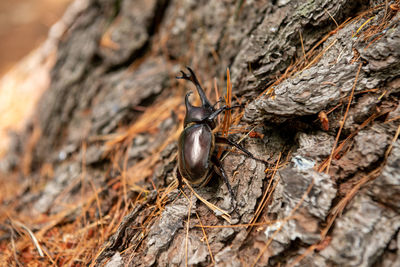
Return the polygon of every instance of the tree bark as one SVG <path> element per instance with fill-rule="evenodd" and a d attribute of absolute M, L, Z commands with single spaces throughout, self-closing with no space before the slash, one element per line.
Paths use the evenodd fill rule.
<path fill-rule="evenodd" d="M 42 132 L 32 149 L 33 157 L 29 174 L 20 178 L 37 180 L 44 166 L 51 164 L 54 174 L 43 189 L 36 192 L 26 190 L 20 204 L 21 212 L 56 214 L 67 209 L 58 203 L 73 203 L 85 190 L 85 178 L 99 190 L 100 208 L 91 221 L 128 210 L 123 220 L 88 263 L 111 266 L 207 266 L 213 263 L 217 266 L 284 266 L 391 266 L 400 265 L 400 144 L 399 140 L 400 52 L 399 1 L 361 1 L 347 0 L 283 1 L 87 0 L 75 16 L 59 43 L 56 63 L 51 74 L 51 84 L 37 107 L 37 126 Z M 245 138 L 242 144 L 257 157 L 270 162 L 270 167 L 239 153 L 230 153 L 222 162 L 235 194 L 237 205 L 229 221 L 209 209 L 186 186 L 182 193 L 177 189 L 169 190 L 176 168 L 177 140 L 184 114 L 183 95 L 193 87 L 174 80 L 184 66 L 192 66 L 205 88 L 213 88 L 215 77 L 220 88 L 224 87 L 226 68 L 230 69 L 233 92 L 241 103 L 246 103 L 243 119 L 239 124 L 247 132 L 232 135 L 237 140 L 252 129 L 257 138 Z M 231 210 L 229 191 L 216 175 L 207 187 L 194 189 L 200 196 L 227 211 Z M 28 149 L 31 132 L 27 129 L 22 140 L 21 159 Z M 64 224 L 73 222 L 80 215 L 78 207 Z M 317 117 L 327 114 L 324 126 Z M 198 225 L 221 226 L 225 227 L 203 228 Z M 260 223 L 251 228 L 248 223 Z"/>

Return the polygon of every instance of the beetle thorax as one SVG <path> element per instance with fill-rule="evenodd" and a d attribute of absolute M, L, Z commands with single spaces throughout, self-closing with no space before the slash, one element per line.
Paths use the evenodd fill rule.
<path fill-rule="evenodd" d="M 207 118 L 214 112 L 211 110 L 200 107 L 195 107 L 191 106 L 193 107 L 189 110 L 187 110 L 186 115 L 184 120 L 185 128 L 188 124 L 195 123 L 205 123 L 209 124 L 209 121 L 208 123 Z M 208 125 L 212 128 L 215 128 L 215 125 Z"/>

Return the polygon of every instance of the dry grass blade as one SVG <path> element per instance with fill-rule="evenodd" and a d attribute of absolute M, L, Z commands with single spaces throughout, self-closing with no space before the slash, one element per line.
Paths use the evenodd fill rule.
<path fill-rule="evenodd" d="M 85 199 L 86 173 L 86 142 L 83 142 L 81 149 L 82 153 L 82 158 L 81 167 L 82 169 L 80 177 L 81 183 L 81 189 L 80 187 L 81 193 L 81 199 Z M 82 206 L 81 212 L 81 216 L 83 219 L 83 225 L 86 225 L 87 221 L 86 220 L 86 209 L 84 203 Z M 89 205 L 89 203 L 87 203 L 86 207 L 90 206 Z"/>
<path fill-rule="evenodd" d="M 221 134 L 223 137 L 227 137 L 229 132 L 229 130 L 231 123 L 231 110 L 226 110 L 224 113 L 224 117 L 221 124 Z M 228 107 L 232 106 L 231 105 L 232 91 L 232 86 L 230 81 L 230 77 L 229 68 L 227 70 L 227 84 L 225 100 L 225 105 Z M 223 152 L 222 148 L 219 148 L 217 155 L 218 158 L 220 158 Z M 217 88 L 215 83 L 215 91 L 216 89 Z"/>
<path fill-rule="evenodd" d="M 390 154 L 394 143 L 395 143 L 399 136 L 400 132 L 400 125 L 399 125 L 394 137 L 392 140 L 391 145 L 390 143 L 389 147 L 385 153 L 385 161 L 386 161 Z"/>
<path fill-rule="evenodd" d="M 40 256 L 40 257 L 44 257 L 44 254 L 38 241 L 34 234 L 28 227 L 21 223 L 17 221 L 11 220 L 12 225 L 16 225 L 16 226 L 20 227 L 26 231 L 31 239 L 38 252 Z"/>
<path fill-rule="evenodd" d="M 176 140 L 179 135 L 178 131 L 172 134 L 168 134 L 167 140 L 160 146 L 149 152 L 154 155 L 145 158 L 133 166 L 128 169 L 129 148 L 137 135 L 144 132 L 149 133 L 153 133 L 157 132 L 161 123 L 171 115 L 170 110 L 178 110 L 178 108 L 181 103 L 181 98 L 177 96 L 171 96 L 157 105 L 147 108 L 139 119 L 121 134 L 112 136 L 113 139 L 106 142 L 106 146 L 108 149 L 107 154 L 111 157 L 115 169 L 119 170 L 121 173 L 121 181 L 125 205 L 128 201 L 127 196 L 127 191 L 128 187 L 136 182 L 149 176 L 153 171 L 153 167 L 160 157 L 158 155 L 171 141 Z M 118 165 L 122 157 L 122 168 Z"/>
<path fill-rule="evenodd" d="M 331 210 L 331 214 L 328 220 L 327 225 L 322 231 L 321 234 L 321 240 L 325 239 L 330 229 L 337 217 L 341 215 L 343 211 L 348 204 L 353 198 L 363 185 L 372 180 L 375 179 L 380 172 L 382 168 L 382 166 L 380 166 L 358 181 L 355 185 L 335 207 Z"/>
<path fill-rule="evenodd" d="M 330 218 L 328 221 L 327 225 L 321 233 L 321 239 L 325 239 L 327 234 L 334 222 L 337 217 L 341 215 L 343 211 L 350 201 L 351 201 L 362 186 L 378 177 L 381 172 L 392 149 L 394 143 L 399 136 L 400 132 L 400 126 L 399 126 L 393 138 L 391 143 L 385 153 L 385 157 L 383 161 L 379 167 L 375 169 L 358 181 L 355 185 L 345 196 L 336 206 L 332 209 Z"/>
<path fill-rule="evenodd" d="M 225 97 L 226 106 L 229 108 L 230 106 L 231 108 L 232 94 L 232 85 L 230 80 L 230 76 L 229 67 L 227 70 L 227 94 Z M 227 136 L 228 134 L 229 128 L 231 124 L 231 110 L 227 110 L 224 115 L 223 124 L 222 134 L 223 136 Z"/>
<path fill-rule="evenodd" d="M 211 250 L 207 235 L 205 231 L 204 227 L 200 218 L 197 212 L 196 211 L 196 215 L 198 219 L 200 224 L 199 226 L 202 230 L 204 236 L 205 242 L 206 240 L 207 247 L 209 251 L 210 257 L 213 265 L 214 264 L 215 264 L 214 258 Z M 195 227 L 197 226 L 196 224 Z"/>
<path fill-rule="evenodd" d="M 273 95 L 274 87 L 281 83 L 281 82 L 295 74 L 297 75 L 301 73 L 304 69 L 308 68 L 313 64 L 315 64 L 329 48 L 334 44 L 335 40 L 322 52 L 315 56 L 315 52 L 317 48 L 321 46 L 328 38 L 337 33 L 337 31 L 343 28 L 353 20 L 348 19 L 345 21 L 334 30 L 327 34 L 322 38 L 306 53 L 302 59 L 289 66 L 282 75 L 278 78 L 261 93 L 258 97 L 264 96 Z M 314 57 L 310 64 L 308 62 L 312 57 Z M 301 37 L 301 43 L 303 42 Z"/>
<path fill-rule="evenodd" d="M 314 252 L 315 248 L 319 245 L 318 244 L 314 244 L 310 246 L 309 246 L 305 252 L 297 257 L 297 258 L 287 266 L 292 267 L 293 267 L 297 265 L 299 263 L 306 257 L 310 254 Z"/>
<path fill-rule="evenodd" d="M 324 10 L 330 17 L 334 22 L 337 28 L 338 26 L 339 28 L 339 24 L 337 22 L 327 9 L 324 9 Z"/>
<path fill-rule="evenodd" d="M 308 64 L 300 71 L 295 74 L 298 75 L 302 73 L 305 70 L 309 68 L 313 65 L 327 52 L 337 41 L 337 39 L 335 39 L 322 51 Z"/>
<path fill-rule="evenodd" d="M 305 50 L 302 36 L 301 31 L 299 31 L 299 33 L 301 45 L 303 55 L 303 59 L 306 63 L 307 62 Z"/>
<path fill-rule="evenodd" d="M 11 240 L 11 244 L 13 256 L 15 261 L 17 265 L 22 267 L 23 266 L 21 262 L 18 259 L 16 251 L 17 251 L 16 246 L 14 239 L 15 235 L 14 230 L 10 225 L 11 237 L 10 236 Z"/>
<path fill-rule="evenodd" d="M 373 114 L 367 119 L 353 132 L 342 141 L 336 148 L 332 155 L 332 158 L 335 158 L 339 153 L 353 137 L 357 135 L 357 133 L 363 129 L 378 117 L 386 113 L 387 112 L 382 112 L 384 113 L 375 113 Z M 317 168 L 318 172 L 322 172 L 327 168 L 329 160 L 329 157 L 323 161 Z"/>
<path fill-rule="evenodd" d="M 340 145 L 338 145 L 332 155 L 332 158 L 335 158 L 339 153 L 354 136 L 356 136 L 357 133 L 371 123 L 375 119 L 381 115 L 383 114 L 379 113 L 374 113 L 368 118 L 353 132 L 340 143 Z M 329 157 L 325 160 L 318 166 L 317 171 L 320 172 L 324 171 L 327 168 L 329 160 Z"/>
<path fill-rule="evenodd" d="M 265 96 L 273 96 L 274 87 L 281 83 L 281 82 L 294 75 L 298 75 L 304 70 L 308 68 L 317 62 L 322 56 L 337 40 L 333 40 L 320 54 L 315 55 L 315 51 L 330 37 L 336 34 L 339 30 L 343 28 L 350 23 L 356 22 L 365 16 L 377 10 L 381 9 L 384 5 L 380 4 L 376 6 L 359 14 L 359 15 L 354 18 L 349 18 L 345 20 L 342 24 L 338 25 L 335 19 L 331 15 L 330 13 L 325 10 L 335 23 L 337 27 L 319 40 L 302 58 L 291 65 L 285 70 L 285 72 L 263 91 L 258 97 Z M 365 22 L 357 31 L 358 33 L 373 17 Z M 300 33 L 300 42 L 302 46 L 302 50 L 304 50 L 303 45 L 304 47 L 302 35 Z M 382 31 L 382 27 L 378 27 L 380 32 Z M 311 58 L 313 58 L 310 63 L 308 63 Z"/>
<path fill-rule="evenodd" d="M 140 161 L 128 161 L 128 152 L 134 143 L 134 139 L 138 134 L 147 133 L 151 135 L 162 129 L 159 125 L 174 111 L 180 121 L 184 115 L 181 95 L 156 98 L 162 100 L 145 107 L 133 108 L 141 113 L 130 126 L 125 126 L 125 121 L 116 127 L 117 132 L 101 136 L 89 136 L 87 140 L 90 145 L 83 144 L 80 148 L 82 155 L 81 176 L 77 176 L 58 194 L 49 208 L 52 212 L 32 216 L 24 214 L 28 208 L 19 209 L 24 202 L 21 198 L 29 185 L 27 194 L 41 192 L 49 178 L 54 177 L 53 172 L 60 166 L 57 161 L 46 170 L 44 165 L 39 173 L 31 166 L 34 162 L 33 151 L 41 135 L 39 128 L 34 121 L 31 134 L 25 145 L 25 152 L 21 159 L 20 172 L 26 176 L 41 176 L 40 183 L 19 185 L 20 178 L 0 177 L 0 187 L 3 189 L 0 200 L 7 204 L 7 214 L 0 213 L 2 220 L 11 230 L 0 229 L 5 235 L 0 250 L 0 265 L 32 266 L 36 265 L 71 266 L 96 265 L 96 260 L 110 245 L 106 240 L 117 230 L 131 209 L 143 204 L 143 218 L 138 218 L 139 223 L 129 227 L 138 234 L 126 250 L 122 252 L 126 265 L 133 259 L 133 254 L 139 252 L 152 224 L 163 211 L 171 191 L 177 188 L 176 180 L 166 188 L 156 188 L 158 195 L 149 201 L 145 182 L 139 186 L 137 182 L 150 177 L 160 159 L 159 154 L 168 144 L 177 139 L 182 127 L 167 131 L 164 143 L 147 151 L 149 156 L 142 157 Z M 356 23 L 353 35 L 372 46 L 388 32 L 398 26 L 399 0 L 391 2 L 387 0 L 352 19 L 347 20 L 339 26 L 331 14 L 325 10 L 338 27 L 321 38 L 311 49 L 307 50 L 311 42 L 300 35 L 301 53 L 297 61 L 284 70 L 284 74 L 267 84 L 265 92 L 273 96 L 274 87 L 286 79 L 300 73 L 306 68 L 314 66 L 327 50 L 335 47 L 334 35 L 342 28 L 350 23 Z M 298 209 L 306 196 L 304 196 L 288 216 L 279 220 L 261 220 L 263 213 L 268 207 L 273 192 L 278 183 L 279 176 L 275 178 L 277 170 L 288 163 L 279 157 L 278 164 L 265 172 L 268 178 L 261 200 L 250 223 L 231 225 L 205 225 L 197 213 L 198 224 L 194 226 L 193 210 L 195 197 L 191 195 L 186 228 L 186 240 L 181 249 L 185 249 L 186 265 L 189 264 L 191 253 L 194 249 L 191 245 L 190 227 L 199 227 L 203 231 L 202 241 L 207 243 L 208 250 L 213 264 L 215 260 L 209 243 L 208 228 L 264 228 L 270 224 L 275 232 L 270 235 L 260 255 L 265 252 L 279 233 L 290 220 L 300 220 Z M 321 229 L 321 241 L 310 246 L 290 264 L 295 265 L 315 251 L 318 251 L 331 240 L 330 230 L 349 204 L 368 183 L 378 178 L 400 135 L 399 116 L 393 114 L 393 118 L 387 117 L 385 123 L 396 122 L 385 126 L 398 128 L 382 159 L 382 164 L 364 176 L 353 177 L 356 181 L 344 197 L 332 208 L 326 221 L 326 228 Z M 86 164 L 86 148 L 92 148 L 92 142 L 107 144 L 106 152 L 117 174 L 110 180 L 106 177 L 107 186 L 99 187 L 103 180 L 96 181 L 92 171 L 98 167 L 90 164 Z M 384 112 L 380 109 L 373 114 L 345 138 L 338 134 L 330 155 L 319 167 L 319 171 L 328 171 L 332 160 L 343 155 L 354 137 L 363 129 L 370 126 L 377 117 L 384 118 Z M 238 124 L 242 115 L 235 110 L 229 110 L 217 120 L 223 135 L 245 133 L 247 129 L 231 126 Z M 156 46 L 144 57 L 135 61 L 128 70 L 132 71 L 138 68 L 151 53 L 159 55 L 159 50 L 169 56 L 167 41 L 169 37 L 167 33 Z M 202 198 L 188 185 L 192 192 L 216 214 L 221 216 L 230 223 L 230 217 L 228 213 Z M 327 115 L 339 107 L 349 106 L 353 97 L 362 93 L 381 90 L 377 88 L 354 93 L 340 99 L 340 104 L 330 110 Z M 232 97 L 232 88 L 229 69 L 227 69 L 226 105 L 231 107 Z M 101 38 L 101 46 L 106 46 L 112 50 L 119 50 L 111 40 L 108 31 Z M 110 189 L 118 196 L 111 201 L 103 192 Z M 378 99 L 392 100 L 388 90 L 381 93 Z M 79 152 L 78 146 L 72 157 L 68 157 L 65 164 L 75 161 Z M 215 98 L 219 100 L 217 83 L 214 79 Z M 212 56 L 219 62 L 219 57 L 212 48 Z M 339 130 L 343 133 L 342 128 L 347 116 L 347 110 Z M 196 51 L 195 45 L 190 43 L 191 53 Z M 13 221 L 8 225 L 7 218 L 14 218 L 19 221 Z M 128 198 L 129 192 L 136 196 L 134 200 Z M 344 49 L 339 51 L 339 59 L 345 53 Z M 251 131 L 240 138 L 240 143 Z M 76 193 L 74 188 L 80 188 L 81 192 Z M 329 43 L 327 41 L 330 36 L 333 42 Z M 244 1 L 240 1 L 239 10 Z M 262 259 L 258 257 L 255 264 Z M 386 108 L 383 104 L 378 108 Z"/>
<path fill-rule="evenodd" d="M 154 170 L 154 166 L 160 158 L 159 155 L 170 143 L 178 139 L 180 132 L 177 127 L 176 130 L 168 134 L 168 136 L 162 144 L 153 151 L 151 151 L 152 156 L 147 157 L 140 161 L 136 164 L 128 168 L 126 172 L 127 176 L 127 185 L 132 185 L 139 181 L 144 179 L 144 178 L 148 177 L 152 174 Z"/>
<path fill-rule="evenodd" d="M 329 173 L 329 169 L 333 156 L 335 150 L 339 140 L 341 133 L 342 130 L 344 126 L 345 122 L 347 118 L 351 103 L 352 102 L 354 93 L 358 79 L 360 71 L 362 66 L 362 62 L 360 62 L 359 65 L 355 78 L 355 80 L 352 89 L 349 99 L 347 107 L 343 118 L 340 124 L 340 127 L 336 137 L 335 143 L 334 144 L 330 155 L 328 161 L 326 169 L 326 173 Z"/>
<path fill-rule="evenodd" d="M 272 242 L 276 235 L 280 232 L 283 227 L 287 222 L 288 221 L 293 218 L 294 213 L 297 211 L 304 201 L 310 192 L 314 184 L 314 180 L 312 180 L 310 184 L 300 200 L 287 217 L 283 219 L 283 221 L 279 227 L 278 228 L 267 241 L 263 249 L 260 251 L 255 260 L 251 266 L 254 267 L 257 263 L 258 261 L 268 248 L 269 246 Z"/>
<path fill-rule="evenodd" d="M 352 37 L 354 38 L 361 30 L 368 22 L 375 18 L 375 17 L 376 16 L 372 17 L 365 21 L 357 30 L 353 35 Z"/>
<path fill-rule="evenodd" d="M 31 135 L 28 140 L 25 150 L 25 152 L 22 158 L 22 172 L 23 172 L 26 177 L 30 174 L 32 161 L 34 160 L 34 153 L 33 153 L 35 146 L 41 137 L 42 134 L 41 129 L 38 122 L 36 120 L 33 125 L 33 131 Z"/>
<path fill-rule="evenodd" d="M 166 189 L 164 191 L 160 198 L 161 202 L 162 201 L 167 198 L 168 194 L 169 194 L 174 190 L 178 188 L 178 184 L 177 179 L 174 179 L 174 181 L 170 183 Z"/>
<path fill-rule="evenodd" d="M 99 220 L 97 221 L 100 223 L 101 231 L 100 230 L 101 236 L 101 243 L 103 243 L 105 239 L 104 234 L 103 236 L 104 231 L 103 226 L 103 217 L 101 208 L 101 204 L 100 199 L 98 193 L 102 191 L 103 191 L 103 189 L 97 190 L 93 180 L 91 176 L 89 176 L 88 181 L 89 179 L 89 183 L 93 191 L 94 196 L 96 201 L 97 208 L 99 216 Z M 85 149 L 84 151 L 86 151 L 86 146 Z"/>
<path fill-rule="evenodd" d="M 262 226 L 271 225 L 276 223 L 280 223 L 284 221 L 285 220 L 273 220 L 269 221 L 256 223 L 243 224 L 231 225 L 194 225 L 194 227 L 213 228 L 236 228 L 247 227 Z M 295 219 L 296 219 L 296 216 L 291 216 L 293 217 L 288 217 L 288 220 Z"/>
<path fill-rule="evenodd" d="M 191 186 L 186 180 L 187 179 L 183 179 L 183 180 L 188 187 L 195 196 L 201 201 L 218 216 L 219 215 L 224 218 L 224 219 L 230 223 L 231 223 L 230 217 L 231 219 L 231 217 L 228 212 L 225 211 L 213 204 L 209 202 L 200 196 Z"/>
<path fill-rule="evenodd" d="M 216 99 L 218 102 L 220 98 L 219 95 L 219 91 L 217 83 L 217 79 L 215 77 L 214 79 L 214 90 Z M 220 122 L 220 117 L 218 115 L 217 119 L 219 125 Z"/>
<path fill-rule="evenodd" d="M 106 146 L 110 149 L 115 148 L 118 144 L 122 144 L 127 141 L 131 140 L 140 133 L 145 132 L 157 132 L 159 123 L 160 123 L 170 116 L 170 111 L 176 109 L 181 103 L 181 98 L 176 96 L 171 96 L 164 101 L 154 106 L 147 109 L 141 117 L 124 132 L 120 134 L 111 136 L 113 139 L 106 142 Z"/>
<path fill-rule="evenodd" d="M 190 223 L 190 219 L 192 204 L 192 193 L 191 193 L 189 201 L 188 215 L 187 222 L 186 232 L 185 245 L 185 263 L 187 267 L 188 265 L 188 245 L 189 233 Z"/>
<path fill-rule="evenodd" d="M 264 209 L 266 204 L 269 200 L 279 180 L 275 181 L 275 184 L 271 191 L 268 189 L 270 189 L 275 177 L 276 172 L 277 172 L 280 161 L 282 154 L 283 153 L 280 153 L 272 175 L 270 179 L 269 183 L 265 191 L 261 201 L 255 212 L 255 214 L 250 222 L 250 225 L 254 225 L 256 221 L 257 221 L 261 213 Z M 248 230 L 248 232 L 250 232 L 252 228 L 251 226 Z"/>
<path fill-rule="evenodd" d="M 80 235 L 86 232 L 91 229 L 96 227 L 99 226 L 103 227 L 105 223 L 107 223 L 111 219 L 110 215 L 107 215 L 100 219 L 99 220 L 86 225 L 84 228 L 80 229 L 75 233 L 78 235 Z M 101 236 L 103 236 L 103 232 L 104 232 L 103 228 L 101 228 Z M 102 243 L 104 242 L 102 241 L 101 241 Z"/>
<path fill-rule="evenodd" d="M 62 211 L 48 218 L 48 223 L 41 228 L 36 234 L 39 238 L 43 237 L 45 233 L 46 233 L 51 229 L 61 223 L 64 219 L 77 211 L 77 210 L 82 209 L 82 210 L 87 209 L 90 205 L 92 203 L 96 200 L 96 194 L 99 194 L 103 189 L 97 189 L 97 191 L 92 195 L 86 198 L 82 198 L 82 200 L 78 203 L 65 210 Z"/>

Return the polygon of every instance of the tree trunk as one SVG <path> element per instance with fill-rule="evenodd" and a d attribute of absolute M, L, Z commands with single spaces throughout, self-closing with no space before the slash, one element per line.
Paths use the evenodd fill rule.
<path fill-rule="evenodd" d="M 58 264 L 80 262 L 111 266 L 177 266 L 190 265 L 207 266 L 213 263 L 217 266 L 391 266 L 400 265 L 400 143 L 399 139 L 400 53 L 399 1 L 362 1 L 346 0 L 284 1 L 85 0 L 59 41 L 56 61 L 51 74 L 51 84 L 38 105 L 35 123 L 21 137 L 21 148 L 10 152 L 4 162 L 18 154 L 24 163 L 27 154 L 33 154 L 28 170 L 19 179 L 43 182 L 43 170 L 50 165 L 53 170 L 40 190 L 30 185 L 19 197 L 17 214 L 63 218 L 54 223 L 27 222 L 45 247 L 50 238 L 47 233 L 53 228 L 79 225 L 85 234 L 71 233 L 78 240 L 94 242 L 74 259 L 64 254 L 60 247 L 47 248 L 54 260 L 59 255 Z M 235 134 L 230 136 L 237 141 L 245 136 L 242 145 L 257 157 L 270 162 L 268 166 L 234 150 L 222 161 L 238 205 L 232 210 L 230 195 L 222 180 L 216 174 L 207 186 L 194 189 L 203 198 L 231 214 L 229 218 L 211 210 L 185 186 L 181 193 L 175 183 L 177 140 L 182 128 L 185 92 L 195 88 L 174 78 L 189 65 L 214 101 L 214 77 L 219 88 L 224 88 L 228 67 L 235 101 L 245 104 L 243 119 L 233 126 Z M 40 129 L 40 137 L 32 141 L 32 129 Z M 96 232 L 90 236 L 85 228 L 92 224 Z"/>

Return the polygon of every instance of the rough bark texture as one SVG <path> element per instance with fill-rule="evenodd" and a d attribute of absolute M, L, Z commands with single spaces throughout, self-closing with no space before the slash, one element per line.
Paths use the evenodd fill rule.
<path fill-rule="evenodd" d="M 236 195 L 237 207 L 231 214 L 231 224 L 249 224 L 265 193 L 274 189 L 258 221 L 277 220 L 268 225 L 260 225 L 250 230 L 246 227 L 206 228 L 207 237 L 216 266 L 265 266 L 297 264 L 307 266 L 400 266 L 400 141 L 393 139 L 399 126 L 400 68 L 400 16 L 390 4 L 398 6 L 394 1 L 314 0 L 288 1 L 87 0 L 81 7 L 59 44 L 57 61 L 53 69 L 51 86 L 38 105 L 37 116 L 41 137 L 33 147 L 34 158 L 30 165 L 31 175 L 22 179 L 37 179 L 44 164 L 51 163 L 55 173 L 42 190 L 25 197 L 26 210 L 32 206 L 37 213 L 58 213 L 64 208 L 53 203 L 72 203 L 80 194 L 80 181 L 82 172 L 91 177 L 97 187 L 106 188 L 101 194 L 103 215 L 108 213 L 119 192 L 107 183 L 119 175 L 119 170 L 128 167 L 127 182 L 151 191 L 140 203 L 133 202 L 138 193 L 128 188 L 127 196 L 133 203 L 130 211 L 111 238 L 103 244 L 104 249 L 96 261 L 107 266 L 181 266 L 185 265 L 208 266 L 212 261 L 202 229 L 194 225 L 230 225 L 227 221 L 212 212 L 200 201 L 185 188 L 186 198 L 175 189 L 168 195 L 156 217 L 149 209 L 160 197 L 153 188 L 165 188 L 173 180 L 176 161 L 177 137 L 165 146 L 165 140 L 175 133 L 183 113 L 183 91 L 174 78 L 185 65 L 191 66 L 197 73 L 204 87 L 211 87 L 213 78 L 217 77 L 221 88 L 226 68 L 230 68 L 234 94 L 247 104 L 241 125 L 262 134 L 262 138 L 246 138 L 242 144 L 257 156 L 272 163 L 288 161 L 277 171 L 270 185 L 271 172 L 264 172 L 268 166 L 237 153 L 228 155 L 222 163 Z M 123 144 L 128 157 L 110 158 L 109 144 L 104 141 L 137 122 L 154 108 L 158 113 L 167 102 L 169 108 L 154 116 L 151 130 L 139 130 L 135 138 Z M 202 197 L 226 210 L 231 209 L 228 189 L 216 176 L 208 186 L 196 190 Z M 273 96 L 262 93 L 293 63 L 303 57 L 303 48 L 306 53 L 312 49 L 321 56 L 306 59 L 310 66 L 296 72 L 273 87 Z M 344 115 L 346 119 L 339 141 L 351 137 L 339 154 L 333 157 L 328 173 L 317 171 L 319 165 L 330 156 Z M 344 199 L 350 195 L 348 202 L 322 240 L 321 233 Z M 325 132 L 318 120 L 318 114 L 340 105 L 328 115 L 330 126 Z M 138 172 L 141 161 L 152 167 L 150 172 Z M 15 161 L 16 147 L 4 161 Z M 25 147 L 30 133 L 26 131 L 20 147 Z M 352 103 L 346 116 L 346 107 L 353 89 Z M 344 22 L 367 10 L 371 10 L 355 20 Z M 306 250 L 313 244 L 319 244 L 318 249 Z M 182 101 L 173 102 L 177 93 Z M 369 180 L 359 186 L 366 176 Z M 375 32 L 369 37 L 367 30 Z M 322 39 L 321 45 L 313 48 Z M 298 261 L 300 255 L 307 255 Z"/>

